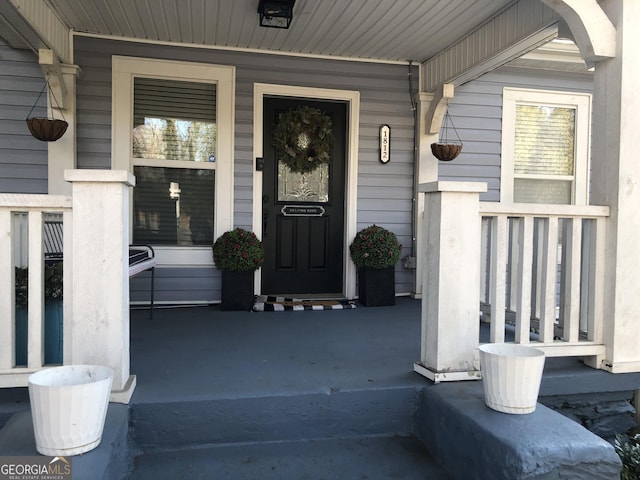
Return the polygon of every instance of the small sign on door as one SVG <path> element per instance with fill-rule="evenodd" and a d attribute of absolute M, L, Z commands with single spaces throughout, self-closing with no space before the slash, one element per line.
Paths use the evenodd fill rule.
<path fill-rule="evenodd" d="M 323 216 L 325 212 L 325 208 L 321 206 L 307 205 L 286 205 L 282 207 L 281 212 L 285 216 Z"/>

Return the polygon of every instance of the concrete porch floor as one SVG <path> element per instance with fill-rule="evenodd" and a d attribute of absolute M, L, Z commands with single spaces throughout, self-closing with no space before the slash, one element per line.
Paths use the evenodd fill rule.
<path fill-rule="evenodd" d="M 131 310 L 131 373 L 137 375 L 137 385 L 131 404 L 162 402 L 189 399 L 248 397 L 269 394 L 304 393 L 379 388 L 432 386 L 431 382 L 413 371 L 413 363 L 420 360 L 421 301 L 399 296 L 394 307 L 365 307 L 359 304 L 356 309 L 327 311 L 283 312 L 222 312 L 217 306 L 156 309 L 151 321 L 147 310 Z M 547 358 L 540 393 L 541 397 L 613 390 L 634 390 L 640 388 L 640 373 L 615 375 L 586 366 L 577 358 Z M 488 342 L 488 324 L 481 324 L 480 342 Z"/>
<path fill-rule="evenodd" d="M 131 372 L 137 376 L 138 384 L 131 403 L 162 402 L 185 399 L 244 397 L 273 394 L 326 392 L 347 389 L 363 389 L 408 386 L 419 388 L 429 382 L 412 371 L 413 361 L 420 360 L 420 301 L 399 297 L 396 306 L 369 308 L 359 305 L 356 309 L 328 311 L 284 312 L 224 312 L 215 307 L 156 309 L 153 320 L 149 320 L 147 310 L 132 311 L 131 330 Z"/>

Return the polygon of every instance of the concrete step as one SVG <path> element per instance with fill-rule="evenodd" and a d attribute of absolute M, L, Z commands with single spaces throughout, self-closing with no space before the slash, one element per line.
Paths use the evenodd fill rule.
<path fill-rule="evenodd" d="M 134 469 L 128 480 L 144 480 L 152 478 L 156 480 L 194 479 L 271 480 L 293 479 L 300 480 L 331 480 L 335 479 L 376 480 L 400 479 L 407 480 L 447 480 L 451 479 L 415 437 L 384 436 L 380 437 L 364 437 L 278 442 L 267 442 L 212 446 L 142 454 L 134 459 Z"/>
<path fill-rule="evenodd" d="M 419 390 L 413 386 L 342 390 L 332 388 L 321 391 L 302 393 L 288 393 L 254 396 L 192 399 L 183 401 L 132 404 L 130 414 L 132 438 L 136 445 L 145 452 L 157 450 L 175 450 L 203 445 L 232 444 L 283 441 L 301 441 L 318 438 L 338 438 L 342 437 L 412 435 L 419 401 Z"/>
<path fill-rule="evenodd" d="M 72 470 L 72 479 L 77 480 L 112 480 L 126 478 L 129 471 L 133 448 L 128 442 L 129 410 L 127 405 L 113 404 L 109 405 L 100 445 L 95 449 L 80 455 L 68 457 L 71 462 Z M 0 431 L 0 456 L 7 457 L 33 457 L 41 455 L 37 452 L 35 441 L 31 412 L 27 410 L 13 415 Z"/>

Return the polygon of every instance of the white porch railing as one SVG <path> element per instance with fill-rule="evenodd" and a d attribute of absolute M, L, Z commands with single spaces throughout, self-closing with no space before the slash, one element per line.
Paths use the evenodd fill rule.
<path fill-rule="evenodd" d="M 43 229 L 45 215 L 53 213 L 62 215 L 64 238 L 72 238 L 72 200 L 69 196 L 5 194 L 0 194 L 0 276 L 3 280 L 4 288 L 0 289 L 0 387 L 25 386 L 30 374 L 45 367 L 44 358 L 44 254 Z M 28 267 L 28 327 L 27 356 L 28 362 L 26 366 L 16 366 L 15 282 L 15 266 Z M 63 264 L 63 310 L 64 322 L 71 317 L 71 261 Z M 65 242 L 63 255 L 71 257 L 70 242 Z M 27 222 L 21 221 L 26 214 Z M 64 349 L 68 342 L 63 342 Z"/>
<path fill-rule="evenodd" d="M 425 216 L 422 248 L 424 257 L 421 359 L 414 367 L 417 372 L 436 382 L 479 378 L 480 310 L 484 320 L 490 322 L 489 342 L 513 341 L 538 347 L 549 356 L 586 356 L 590 365 L 599 366 L 608 353 L 604 336 L 605 244 L 609 207 L 591 206 L 486 203 L 478 201 L 480 194 L 486 190 L 486 184 L 467 182 L 433 182 L 419 185 L 425 196 Z"/>
<path fill-rule="evenodd" d="M 490 326 L 490 342 L 505 342 L 505 327 L 512 326 L 515 343 L 529 344 L 545 351 L 547 356 L 604 356 L 605 350 L 603 335 L 603 302 L 605 222 L 609 214 L 609 207 L 592 206 L 519 204 L 484 202 L 478 205 L 482 221 L 481 308 Z"/>
<path fill-rule="evenodd" d="M 44 267 L 43 220 L 48 213 L 62 213 L 63 255 L 63 364 L 93 364 L 109 366 L 115 370 L 111 401 L 128 403 L 136 384 L 135 376 L 129 374 L 129 265 L 128 250 L 129 228 L 129 188 L 135 184 L 134 176 L 124 171 L 102 170 L 66 170 L 64 178 L 72 184 L 72 197 L 63 196 L 0 194 L 0 278 L 3 286 L 0 290 L 0 387 L 26 386 L 31 373 L 47 367 L 44 363 Z M 24 241 L 28 244 L 26 259 L 28 268 L 28 301 L 27 366 L 16 366 L 15 289 L 15 265 L 24 266 L 25 255 L 16 251 L 24 249 Z M 25 231 L 14 218 L 18 212 L 24 218 L 25 211 L 28 219 L 27 238 L 19 238 Z M 16 247 L 22 241 L 21 249 Z"/>

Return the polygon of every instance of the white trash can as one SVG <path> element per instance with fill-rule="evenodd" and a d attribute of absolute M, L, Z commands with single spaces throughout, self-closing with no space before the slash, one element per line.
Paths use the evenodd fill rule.
<path fill-rule="evenodd" d="M 544 352 L 535 348 L 518 344 L 500 343 L 496 344 L 488 344 L 480 346 L 480 361 L 486 404 L 490 408 L 500 412 L 514 414 L 527 414 L 535 411 L 545 360 Z"/>
<path fill-rule="evenodd" d="M 114 372 L 112 368 L 96 365 L 70 365 L 46 369 L 33 374 L 29 378 L 28 386 L 37 451 L 43 455 L 52 456 L 70 456 L 87 452 L 98 446 L 101 440 L 109 401 Z"/>

